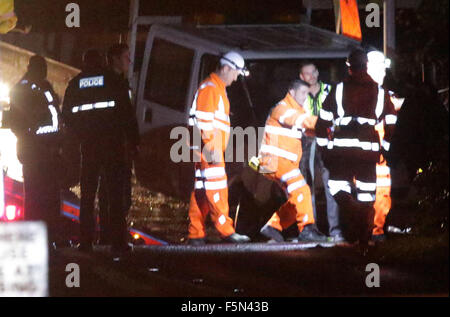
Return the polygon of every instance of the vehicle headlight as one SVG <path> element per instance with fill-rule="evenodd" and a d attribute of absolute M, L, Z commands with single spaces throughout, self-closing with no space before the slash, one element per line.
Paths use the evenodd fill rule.
<path fill-rule="evenodd" d="M 9 98 L 10 89 L 9 85 L 3 82 L 0 82 L 0 103 L 3 102 L 7 104 L 11 103 L 10 102 L 10 96 Z"/>

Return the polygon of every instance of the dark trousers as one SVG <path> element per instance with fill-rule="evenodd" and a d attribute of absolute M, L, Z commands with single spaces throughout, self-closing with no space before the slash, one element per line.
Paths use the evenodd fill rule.
<path fill-rule="evenodd" d="M 93 243 L 95 228 L 94 207 L 94 203 L 101 171 L 104 172 L 107 196 L 111 235 L 111 241 L 113 246 L 120 247 L 126 243 L 126 235 L 127 231 L 126 218 L 123 207 L 124 174 L 125 164 L 124 155 L 119 146 L 113 149 L 106 147 L 96 147 L 92 146 L 82 146 L 81 189 L 80 224 L 81 243 Z"/>
<path fill-rule="evenodd" d="M 339 208 L 334 198 L 331 194 L 327 185 L 329 177 L 329 171 L 325 166 L 320 151 L 319 152 L 314 138 L 310 137 L 302 137 L 302 157 L 300 163 L 300 169 L 302 174 L 306 178 L 307 182 L 311 189 L 311 195 L 315 220 L 317 221 L 317 213 L 315 201 L 315 175 L 317 171 L 322 180 L 326 199 L 327 209 L 327 217 L 329 228 L 329 233 L 331 237 L 341 233 L 341 230 L 339 220 Z"/>
<path fill-rule="evenodd" d="M 54 163 L 49 160 L 45 162 L 23 163 L 24 190 L 25 198 L 24 204 L 25 220 L 34 221 L 44 221 L 47 226 L 49 242 L 57 242 L 63 239 L 60 233 L 61 228 L 60 203 L 60 192 L 59 183 L 57 178 L 56 167 Z"/>
<path fill-rule="evenodd" d="M 359 160 L 352 158 L 336 158 L 329 167 L 330 175 L 328 183 L 329 189 L 339 206 L 342 216 L 344 224 L 343 228 L 344 234 L 349 240 L 353 240 L 358 239 L 362 242 L 367 242 L 370 237 L 373 227 L 374 212 L 373 205 L 375 200 L 376 186 L 376 163 Z"/>
<path fill-rule="evenodd" d="M 100 240 L 103 242 L 109 243 L 112 237 L 111 226 L 111 222 L 109 208 L 110 204 L 108 199 L 107 180 L 104 170 L 101 170 L 100 183 L 98 189 L 99 210 Z M 131 206 L 132 202 L 131 198 L 132 190 L 131 182 L 132 172 L 132 161 L 127 159 L 126 165 L 124 169 L 124 175 L 123 204 L 124 215 L 126 216 Z"/>

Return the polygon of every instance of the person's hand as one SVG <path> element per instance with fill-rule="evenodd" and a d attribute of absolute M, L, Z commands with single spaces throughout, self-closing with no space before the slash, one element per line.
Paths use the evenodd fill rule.
<path fill-rule="evenodd" d="M 314 130 L 317 122 L 318 118 L 317 116 L 309 116 L 304 119 L 303 124 L 304 128 L 308 130 Z"/>

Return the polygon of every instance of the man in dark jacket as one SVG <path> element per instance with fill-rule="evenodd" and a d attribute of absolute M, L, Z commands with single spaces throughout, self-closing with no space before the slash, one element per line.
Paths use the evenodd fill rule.
<path fill-rule="evenodd" d="M 13 88 L 11 92 L 11 128 L 17 138 L 17 155 L 19 160 L 23 165 L 24 190 L 25 196 L 24 212 L 26 220 L 44 220 L 48 227 L 49 242 L 56 248 L 56 243 L 62 241 L 58 234 L 60 213 L 60 195 L 58 181 L 58 171 L 60 167 L 60 122 L 59 99 L 47 79 L 47 65 L 45 60 L 42 56 L 36 55 L 30 58 L 27 72 L 23 77 Z"/>
<path fill-rule="evenodd" d="M 126 161 L 126 165 L 124 177 L 124 204 L 123 208 L 126 215 L 132 204 L 131 196 L 132 190 L 131 182 L 133 163 L 134 157 L 138 154 L 139 134 L 136 116 L 134 115 L 130 126 L 131 132 L 126 141 L 127 154 Z M 134 102 L 133 101 L 130 85 L 126 77 L 127 76 L 130 63 L 129 49 L 126 44 L 115 44 L 108 49 L 107 56 L 108 69 L 117 76 L 118 81 L 123 83 L 125 89 L 129 91 L 130 102 Z M 109 244 L 112 236 L 110 223 L 109 204 L 107 193 L 107 186 L 105 174 L 102 173 L 99 189 L 99 209 L 100 231 L 100 244 Z M 133 106 L 133 111 L 135 114 L 135 109 Z"/>
<path fill-rule="evenodd" d="M 67 127 L 77 135 L 81 143 L 82 166 L 81 173 L 80 240 L 80 250 L 85 251 L 91 251 L 94 237 L 95 224 L 94 215 L 94 202 L 100 174 L 103 169 L 106 180 L 110 215 L 111 219 L 112 243 L 113 251 L 121 252 L 129 249 L 126 240 L 127 233 L 126 218 L 123 208 L 123 195 L 126 165 L 126 141 L 133 134 L 132 127 L 134 114 L 127 90 L 117 76 L 102 67 L 102 58 L 99 52 L 94 50 L 90 50 L 85 53 L 83 71 L 77 76 L 71 80 L 66 91 L 63 106 L 63 114 Z"/>
<path fill-rule="evenodd" d="M 389 115 L 395 115 L 395 110 L 390 100 L 388 92 L 378 86 L 367 73 L 367 54 L 361 50 L 355 50 L 349 55 L 348 62 L 350 75 L 348 79 L 334 87 L 324 102 L 323 107 L 319 113 L 319 117 L 316 127 L 317 143 L 324 151 L 326 164 L 329 168 L 330 174 L 328 185 L 330 192 L 334 197 L 339 206 L 342 213 L 349 213 L 355 221 L 355 227 L 343 235 L 354 233 L 356 237 L 363 245 L 367 243 L 371 235 L 374 213 L 373 205 L 375 200 L 376 182 L 376 164 L 379 160 L 380 154 L 389 150 L 390 142 L 395 124 L 388 124 L 389 120 L 384 120 L 385 126 L 385 136 L 381 145 L 375 125 Z"/>

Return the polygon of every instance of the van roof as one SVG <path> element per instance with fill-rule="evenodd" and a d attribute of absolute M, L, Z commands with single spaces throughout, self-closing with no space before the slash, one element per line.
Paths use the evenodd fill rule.
<path fill-rule="evenodd" d="M 275 58 L 329 58 L 346 57 L 351 50 L 357 47 L 360 47 L 360 43 L 354 40 L 335 33 L 306 24 L 301 24 L 291 25 L 286 24 L 282 25 L 204 25 L 192 27 L 173 25 L 158 26 L 169 29 L 177 33 L 182 33 L 183 38 L 189 37 L 189 41 L 201 43 L 215 53 L 220 54 L 230 50 L 235 50 L 240 52 L 246 58 L 254 59 Z"/>

